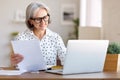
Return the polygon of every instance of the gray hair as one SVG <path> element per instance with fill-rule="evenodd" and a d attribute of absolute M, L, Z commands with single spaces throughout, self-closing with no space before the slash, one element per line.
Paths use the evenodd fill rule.
<path fill-rule="evenodd" d="M 49 13 L 48 14 L 50 18 L 49 9 L 45 4 L 41 3 L 34 2 L 30 4 L 29 4 L 27 8 L 26 9 L 26 21 L 25 21 L 28 28 L 31 30 L 35 27 L 34 26 L 30 24 L 29 19 L 33 17 L 34 13 L 34 11 L 38 8 L 42 8 L 47 9 L 45 10 Z M 50 23 L 50 19 L 49 17 L 48 23 Z"/>

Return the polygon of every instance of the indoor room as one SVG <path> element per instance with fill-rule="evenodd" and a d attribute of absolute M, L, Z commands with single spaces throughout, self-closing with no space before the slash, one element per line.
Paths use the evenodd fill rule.
<path fill-rule="evenodd" d="M 0 11 L 1 9 L 0 18 L 0 26 L 1 24 L 0 31 L 1 29 L 0 36 L 1 37 L 0 44 L 0 67 L 10 67 L 11 65 L 10 57 L 12 52 L 13 52 L 13 49 L 11 45 L 11 41 L 13 41 L 17 34 L 22 32 L 26 30 L 27 29 L 25 21 L 26 19 L 26 9 L 29 3 L 30 4 L 32 2 L 38 2 L 43 3 L 47 5 L 49 9 L 50 19 L 51 22 L 50 23 L 48 26 L 49 29 L 59 34 L 61 37 L 66 48 L 67 46 L 68 40 L 109 40 L 109 42 L 120 42 L 120 26 L 119 22 L 120 16 L 120 4 L 119 6 L 120 0 L 0 0 Z M 42 21 L 43 17 L 41 20 Z"/>

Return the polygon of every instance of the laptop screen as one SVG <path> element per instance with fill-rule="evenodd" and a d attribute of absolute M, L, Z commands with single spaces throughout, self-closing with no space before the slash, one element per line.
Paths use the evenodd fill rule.
<path fill-rule="evenodd" d="M 63 72 L 64 74 L 75 73 L 79 73 L 94 72 L 99 72 L 103 71 L 104 64 L 107 50 L 108 45 L 109 41 L 107 40 L 69 40 L 67 46 L 67 53 L 64 64 L 63 68 Z"/>

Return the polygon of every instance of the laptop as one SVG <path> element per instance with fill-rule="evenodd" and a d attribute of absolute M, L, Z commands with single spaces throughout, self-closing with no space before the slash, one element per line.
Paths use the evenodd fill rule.
<path fill-rule="evenodd" d="M 67 46 L 67 54 L 64 62 L 63 69 L 61 70 L 47 70 L 46 72 L 52 73 L 63 74 L 70 74 L 85 73 L 101 72 L 102 72 L 104 67 L 104 64 L 106 56 L 108 46 L 109 42 L 108 40 L 69 40 Z"/>

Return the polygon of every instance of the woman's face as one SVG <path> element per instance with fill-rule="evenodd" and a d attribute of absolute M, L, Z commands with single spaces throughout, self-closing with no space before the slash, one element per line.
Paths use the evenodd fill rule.
<path fill-rule="evenodd" d="M 35 10 L 33 17 L 31 21 L 31 24 L 33 24 L 35 29 L 40 30 L 46 30 L 46 29 L 48 25 L 48 23 L 49 17 L 47 12 L 46 9 L 42 8 L 39 8 Z"/>

